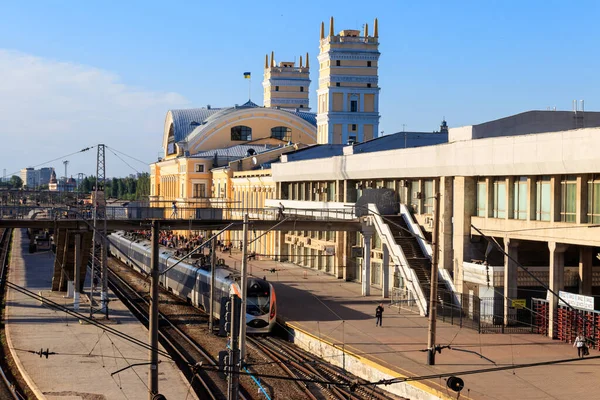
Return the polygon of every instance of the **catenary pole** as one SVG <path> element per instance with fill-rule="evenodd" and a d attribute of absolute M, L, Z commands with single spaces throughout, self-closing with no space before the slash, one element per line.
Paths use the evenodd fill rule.
<path fill-rule="evenodd" d="M 428 352 L 427 365 L 435 365 L 435 352 L 436 330 L 437 305 L 438 285 L 437 286 L 438 279 L 439 240 L 439 229 L 440 207 L 440 194 L 438 191 L 434 198 L 434 223 L 433 234 L 432 253 L 431 280 L 429 307 L 429 324 L 428 347 Z"/>
<path fill-rule="evenodd" d="M 213 313 L 214 315 L 214 309 L 215 283 L 216 259 L 216 238 L 213 238 L 211 245 L 211 281 L 210 290 L 209 313 L 209 332 L 212 333 L 213 331 L 214 318 Z"/>
<path fill-rule="evenodd" d="M 241 271 L 241 280 L 240 284 L 241 294 L 241 309 L 239 317 L 240 319 L 240 329 L 239 352 L 240 362 L 245 361 L 246 343 L 246 326 L 247 280 L 248 249 L 248 220 L 249 222 L 248 213 L 244 214 L 243 237 Z"/>
<path fill-rule="evenodd" d="M 157 220 L 152 220 L 151 227 L 151 286 L 150 293 L 151 297 L 149 311 L 149 341 L 151 347 L 149 351 L 150 370 L 149 373 L 149 400 L 153 399 L 154 395 L 158 394 L 158 306 L 159 254 L 158 238 L 159 232 L 159 224 Z"/>

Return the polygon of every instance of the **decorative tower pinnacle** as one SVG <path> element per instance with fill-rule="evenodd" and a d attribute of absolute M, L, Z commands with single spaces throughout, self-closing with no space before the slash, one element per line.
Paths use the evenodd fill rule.
<path fill-rule="evenodd" d="M 295 62 L 281 62 L 277 66 L 274 57 L 274 52 L 271 53 L 270 67 L 265 68 L 263 84 L 264 92 L 264 106 L 275 108 L 301 109 L 305 111 L 309 111 L 309 87 L 310 83 L 308 54 L 307 52 L 306 66 L 303 65 L 303 59 L 300 55 L 299 66 L 295 66 Z"/>
<path fill-rule="evenodd" d="M 318 59 L 320 67 L 319 74 L 317 125 L 318 144 L 342 144 L 367 141 L 377 136 L 379 125 L 379 111 L 378 62 L 380 54 L 378 48 L 378 19 L 374 20 L 374 36 L 369 36 L 368 24 L 365 24 L 363 37 L 360 30 L 343 30 L 334 35 L 334 17 L 330 18 L 329 37 L 320 40 L 320 52 Z"/>

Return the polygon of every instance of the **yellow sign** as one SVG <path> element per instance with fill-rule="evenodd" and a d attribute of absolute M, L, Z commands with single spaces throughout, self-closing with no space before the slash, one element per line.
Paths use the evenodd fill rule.
<path fill-rule="evenodd" d="M 512 307 L 514 308 L 521 309 L 526 307 L 526 299 L 513 299 L 512 302 Z"/>

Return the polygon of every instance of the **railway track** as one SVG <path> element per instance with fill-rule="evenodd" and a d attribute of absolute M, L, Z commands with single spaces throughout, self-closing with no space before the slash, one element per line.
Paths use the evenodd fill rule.
<path fill-rule="evenodd" d="M 361 379 L 351 376 L 340 368 L 327 363 L 315 356 L 298 348 L 289 342 L 279 338 L 269 337 L 248 339 L 253 345 L 258 347 L 274 361 L 280 364 L 291 378 L 319 381 L 302 383 L 298 381 L 298 385 L 304 390 L 306 397 L 315 400 L 325 399 L 342 400 L 359 400 L 363 399 L 384 400 L 400 399 L 399 397 L 388 394 L 373 386 L 364 386 L 367 382 Z M 334 384 L 324 382 L 336 382 Z"/>
<path fill-rule="evenodd" d="M 254 337 L 249 335 L 247 339 L 247 356 L 248 370 L 241 373 L 240 380 L 240 399 L 284 399 L 289 400 L 364 399 L 381 400 L 400 399 L 391 395 L 382 394 L 381 390 L 357 386 L 353 392 L 349 386 L 359 381 L 349 376 L 342 369 L 326 364 L 318 357 L 305 352 L 283 339 L 266 336 L 258 336 Z M 164 346 L 178 349 L 184 356 L 183 361 L 179 364 L 189 381 L 194 381 L 202 377 L 192 378 L 189 365 L 201 360 L 203 364 L 216 368 L 216 354 L 225 347 L 226 339 L 211 335 L 206 328 L 208 317 L 200 310 L 184 302 L 161 288 L 159 307 L 162 316 L 159 321 L 160 331 L 169 336 L 170 345 Z M 120 297 L 147 327 L 147 317 L 149 284 L 145 278 L 129 267 L 117 260 L 110 258 L 109 263 L 111 289 Z M 207 379 L 206 386 L 211 382 L 221 394 L 226 393 L 226 383 L 216 372 L 201 369 Z M 302 380 L 312 380 L 340 383 L 335 385 L 302 382 Z M 198 393 L 200 399 L 225 398 L 223 397 L 204 397 Z M 262 390 L 257 390 L 256 381 L 261 383 Z M 254 374 L 259 379 L 247 377 L 248 373 Z M 277 375 L 287 379 L 276 379 Z M 207 351 L 201 350 L 199 344 Z"/>
<path fill-rule="evenodd" d="M 197 396 L 201 399 L 221 400 L 226 398 L 227 388 L 226 382 L 220 377 L 216 371 L 195 367 L 202 365 L 209 365 L 216 369 L 217 365 L 216 361 L 166 317 L 163 313 L 159 313 L 159 339 L 161 343 L 173 358 L 190 383 Z M 109 268 L 109 285 L 111 289 L 119 298 L 136 316 L 147 328 L 148 324 L 148 308 L 149 302 L 147 296 L 140 295 L 128 282 Z M 246 400 L 252 399 L 242 390 L 239 398 Z"/>
<path fill-rule="evenodd" d="M 16 381 L 7 367 L 6 363 L 2 363 L 0 366 L 0 398 L 5 399 L 14 399 L 16 400 L 27 399 L 15 385 Z M 4 298 L 6 289 L 5 280 L 7 275 L 8 265 L 8 253 L 10 245 L 10 238 L 12 233 L 12 229 L 0 229 L 0 299 Z M 5 361 L 7 358 L 5 355 Z"/>

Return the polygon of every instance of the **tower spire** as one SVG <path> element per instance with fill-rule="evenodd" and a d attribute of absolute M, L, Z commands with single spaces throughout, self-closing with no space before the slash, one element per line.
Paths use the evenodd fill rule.
<path fill-rule="evenodd" d="M 270 65 L 271 67 L 275 67 L 274 51 L 272 51 L 271 54 L 271 60 Z"/>
<path fill-rule="evenodd" d="M 334 36 L 334 16 L 330 17 L 330 25 L 329 36 Z"/>
<path fill-rule="evenodd" d="M 303 60 L 301 55 L 299 58 L 299 67 L 302 68 L 303 68 Z"/>
<path fill-rule="evenodd" d="M 374 35 L 372 35 L 376 38 L 378 38 L 378 20 L 379 19 L 375 18 L 374 23 Z"/>
<path fill-rule="evenodd" d="M 369 35 L 368 23 L 366 23 L 364 29 L 364 37 L 368 37 Z"/>
<path fill-rule="evenodd" d="M 309 54 L 307 51 L 306 56 L 306 68 L 309 68 Z"/>
<path fill-rule="evenodd" d="M 320 39 L 324 39 L 324 22 L 321 23 L 320 34 Z"/>
<path fill-rule="evenodd" d="M 264 67 L 266 70 L 269 66 L 269 57 L 267 53 L 265 56 L 265 63 Z"/>

